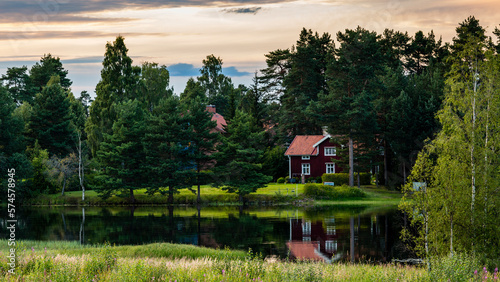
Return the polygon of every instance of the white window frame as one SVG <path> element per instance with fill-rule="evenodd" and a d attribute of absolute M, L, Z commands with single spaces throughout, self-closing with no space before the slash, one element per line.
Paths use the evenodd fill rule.
<path fill-rule="evenodd" d="M 310 160 L 310 156 L 308 155 L 303 155 L 301 159 L 304 160 Z"/>
<path fill-rule="evenodd" d="M 305 175 L 310 175 L 310 172 L 311 168 L 310 163 L 302 163 L 301 167 L 302 171 L 302 174 Z"/>
<path fill-rule="evenodd" d="M 334 173 L 335 173 L 335 163 L 326 163 L 325 166 L 325 172 L 329 174 Z M 333 172 L 329 171 L 329 166 L 332 165 L 333 165 Z"/>
<path fill-rule="evenodd" d="M 327 156 L 336 156 L 336 147 L 324 147 L 324 155 Z M 327 151 L 330 151 L 327 149 L 333 149 L 333 154 L 331 153 L 327 153 Z"/>

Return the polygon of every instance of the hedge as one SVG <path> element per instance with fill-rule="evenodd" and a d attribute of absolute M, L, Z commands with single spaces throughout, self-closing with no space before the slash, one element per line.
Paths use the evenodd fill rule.
<path fill-rule="evenodd" d="M 336 200 L 358 198 L 362 198 L 367 195 L 360 189 L 356 187 L 351 187 L 346 185 L 338 186 L 334 186 L 319 184 L 314 184 L 310 183 L 304 185 L 304 195 L 316 199 L 325 199 Z"/>
<path fill-rule="evenodd" d="M 335 186 L 346 185 L 350 184 L 349 183 L 349 175 L 348 173 L 344 173 L 326 174 L 326 173 L 322 175 L 322 181 L 325 182 L 334 182 Z M 371 183 L 371 174 L 369 173 L 359 173 L 360 177 L 360 185 L 370 185 Z M 354 183 L 357 184 L 357 173 L 355 173 L 354 178 Z"/>

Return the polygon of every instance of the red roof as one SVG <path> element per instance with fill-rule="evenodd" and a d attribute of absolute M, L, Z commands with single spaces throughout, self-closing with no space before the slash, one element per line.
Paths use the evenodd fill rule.
<path fill-rule="evenodd" d="M 285 153 L 285 155 L 291 156 L 310 155 L 317 155 L 317 147 L 313 146 L 322 140 L 326 136 L 320 135 L 297 135 L 292 142 Z"/>
<path fill-rule="evenodd" d="M 325 261 L 323 257 L 319 255 L 319 251 L 317 251 L 318 245 L 318 243 L 314 242 L 288 241 L 286 244 L 289 249 L 291 254 L 296 258 L 304 260 Z"/>
<path fill-rule="evenodd" d="M 214 113 L 211 119 L 212 121 L 216 121 L 217 123 L 216 130 L 223 132 L 225 131 L 224 128 L 227 124 L 223 116 L 217 113 Z"/>

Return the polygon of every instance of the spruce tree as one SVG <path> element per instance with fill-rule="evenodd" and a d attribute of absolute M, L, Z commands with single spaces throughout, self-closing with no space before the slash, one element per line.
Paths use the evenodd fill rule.
<path fill-rule="evenodd" d="M 250 116 L 240 111 L 237 111 L 234 119 L 229 122 L 226 128 L 226 132 L 221 138 L 221 142 L 218 147 L 217 160 L 217 164 L 214 170 L 214 176 L 216 180 L 215 185 L 226 191 L 237 193 L 240 197 L 240 201 L 243 201 L 243 197 L 248 194 L 254 192 L 259 188 L 265 187 L 265 185 L 271 181 L 272 177 L 265 175 L 262 170 L 263 154 L 262 144 L 263 144 L 264 131 L 260 128 L 255 127 Z"/>
<path fill-rule="evenodd" d="M 113 124 L 118 115 L 114 111 L 112 105 L 132 99 L 135 97 L 139 73 L 140 69 L 132 66 L 132 60 L 128 55 L 128 50 L 125 45 L 123 36 L 118 36 L 114 42 L 106 44 L 106 50 L 103 62 L 103 68 L 101 71 L 101 79 L 96 87 L 96 98 L 90 108 L 90 116 L 86 123 L 85 130 L 88 136 L 88 141 L 93 155 L 95 155 L 105 134 L 112 134 L 112 130 Z"/>
<path fill-rule="evenodd" d="M 206 111 L 206 104 L 202 102 L 202 98 L 197 98 L 187 105 L 187 110 L 186 114 L 188 125 L 189 125 L 183 139 L 189 141 L 188 152 L 188 160 L 194 164 L 195 175 L 190 178 L 194 181 L 191 183 L 197 186 L 197 202 L 200 203 L 200 184 L 208 182 L 208 175 L 202 171 L 209 169 L 209 165 L 214 163 L 214 159 L 215 145 L 219 138 L 219 133 L 214 131 L 217 124 L 216 122 L 211 120 L 211 113 Z"/>
<path fill-rule="evenodd" d="M 168 194 L 168 203 L 173 204 L 173 196 L 179 188 L 189 187 L 190 179 L 194 165 L 188 157 L 190 152 L 189 147 L 189 138 L 190 134 L 188 113 L 181 111 L 179 98 L 174 95 L 168 98 L 160 100 L 159 104 L 148 118 L 146 122 L 145 134 L 142 140 L 146 156 L 144 164 L 144 172 L 146 176 L 145 182 L 148 187 L 148 193 L 153 194 L 157 192 L 164 194 Z"/>
<path fill-rule="evenodd" d="M 50 155 L 57 155 L 61 157 L 67 155 L 71 150 L 73 143 L 74 128 L 72 125 L 72 117 L 70 99 L 67 92 L 59 83 L 59 77 L 53 76 L 41 93 L 37 94 L 34 101 L 33 110 L 29 123 L 29 136 L 30 144 L 34 144 L 37 139 L 42 149 L 47 149 Z"/>
<path fill-rule="evenodd" d="M 135 203 L 134 190 L 145 187 L 145 179 L 146 175 L 143 166 L 146 161 L 146 157 L 142 141 L 145 134 L 145 114 L 140 103 L 136 100 L 130 100 L 113 105 L 117 118 L 113 125 L 111 134 L 104 133 L 104 138 L 97 152 L 97 159 L 100 167 L 97 178 L 100 185 L 94 188 L 102 197 L 106 198 L 112 195 L 116 191 L 120 191 L 125 194 L 129 194 L 131 203 Z"/>

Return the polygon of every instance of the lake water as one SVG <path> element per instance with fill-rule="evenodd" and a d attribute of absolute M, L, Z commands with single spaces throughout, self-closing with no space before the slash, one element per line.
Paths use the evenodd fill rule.
<path fill-rule="evenodd" d="M 328 261 L 368 260 L 377 261 L 389 261 L 394 258 L 402 258 L 404 249 L 399 239 L 402 219 L 395 207 L 381 208 L 340 206 L 316 208 L 243 208 L 233 207 L 203 207 L 199 212 L 196 208 L 174 207 L 85 207 L 47 207 L 25 208 L 17 211 L 18 227 L 16 234 L 17 239 L 42 240 L 60 240 L 77 241 L 83 244 L 109 243 L 118 245 L 129 244 L 142 244 L 156 242 L 167 242 L 198 245 L 213 248 L 222 248 L 227 247 L 246 251 L 250 248 L 255 252 L 260 252 L 265 256 L 274 255 L 283 258 L 289 256 Z M 1 219 L 1 238 L 7 238 L 6 219 Z"/>

